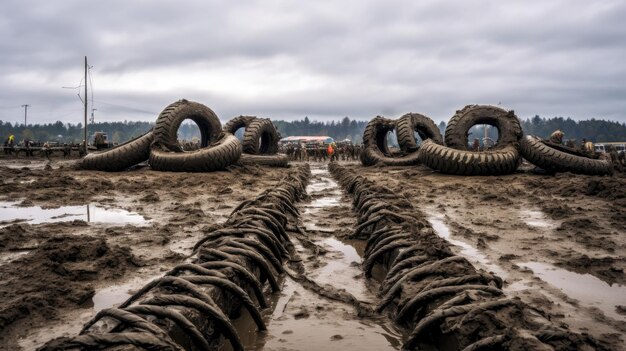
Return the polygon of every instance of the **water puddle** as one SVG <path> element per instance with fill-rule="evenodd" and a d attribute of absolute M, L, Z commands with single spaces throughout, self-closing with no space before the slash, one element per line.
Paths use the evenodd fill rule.
<path fill-rule="evenodd" d="M 355 317 L 351 306 L 323 299 L 315 294 L 304 289 L 295 282 L 287 278 L 271 318 L 271 323 L 267 335 L 262 342 L 258 342 L 252 347 L 246 345 L 249 350 L 395 350 L 400 349 L 402 336 L 394 327 L 391 322 L 386 320 L 374 321 Z"/>
<path fill-rule="evenodd" d="M 547 219 L 542 211 L 538 210 L 520 210 L 518 215 L 521 220 L 525 222 L 529 226 L 539 228 L 555 228 L 556 224 L 552 223 Z"/>
<path fill-rule="evenodd" d="M 562 269 L 549 264 L 536 262 L 518 263 L 518 265 L 532 270 L 540 279 L 557 288 L 570 297 L 579 301 L 586 306 L 599 308 L 606 316 L 622 321 L 626 321 L 626 316 L 616 313 L 616 305 L 626 305 L 626 286 L 618 284 L 611 285 L 589 274 L 581 274 Z"/>
<path fill-rule="evenodd" d="M 281 295 L 272 303 L 275 307 L 271 313 L 267 315 L 269 327 L 268 334 L 246 342 L 246 349 L 255 350 L 389 350 L 400 349 L 403 337 L 388 318 L 384 317 L 373 319 L 359 317 L 354 306 L 325 298 L 304 288 L 298 282 L 286 277 Z M 335 237 L 322 235 L 313 235 L 314 231 L 330 234 L 337 230 L 335 216 L 342 211 L 351 211 L 341 207 L 342 192 L 338 186 L 330 177 L 325 164 L 312 169 L 313 176 L 306 190 L 313 199 L 308 203 L 300 205 L 302 216 L 301 220 L 309 234 L 308 239 L 326 251 L 316 256 L 312 250 L 303 246 L 298 240 L 294 240 L 295 249 L 303 260 L 307 276 L 321 286 L 337 290 L 344 290 L 360 300 L 368 302 L 377 300 L 375 296 L 368 288 L 360 266 L 362 258 L 355 247 Z"/>
<path fill-rule="evenodd" d="M 136 291 L 154 279 L 164 276 L 160 272 L 159 274 L 147 277 L 137 277 L 117 285 L 108 286 L 97 290 L 93 297 L 91 302 L 94 313 L 107 308 L 116 307 L 120 304 L 125 301 Z"/>
<path fill-rule="evenodd" d="M 504 279 L 508 278 L 508 273 L 498 265 L 491 262 L 485 254 L 484 254 L 476 248 L 462 241 L 454 239 L 451 236 L 449 227 L 445 224 L 443 215 L 429 212 L 427 219 L 435 231 L 436 234 L 459 248 L 458 253 L 480 268 L 483 268 L 494 273 Z"/>
<path fill-rule="evenodd" d="M 327 264 L 315 270 L 311 270 L 310 277 L 318 283 L 324 285 L 329 285 L 345 290 L 360 300 L 365 301 L 374 301 L 373 296 L 366 286 L 360 266 L 362 259 L 357 252 L 355 248 L 340 241 L 334 238 L 325 238 L 314 242 L 328 250 L 323 260 Z"/>
<path fill-rule="evenodd" d="M 64 206 L 56 208 L 43 208 L 39 206 L 22 207 L 16 202 L 0 202 L 0 227 L 5 226 L 11 223 L 23 223 L 34 224 L 60 222 L 78 220 L 82 220 L 91 223 L 109 223 L 119 225 L 131 224 L 140 226 L 146 225 L 150 222 L 138 213 L 126 211 L 122 209 L 108 208 L 93 204 L 81 206 Z"/>

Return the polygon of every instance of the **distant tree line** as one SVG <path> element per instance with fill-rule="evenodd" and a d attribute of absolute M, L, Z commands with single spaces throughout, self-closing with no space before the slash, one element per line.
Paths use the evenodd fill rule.
<path fill-rule="evenodd" d="M 626 123 L 596 119 L 592 119 L 576 121 L 569 118 L 557 117 L 546 119 L 537 115 L 531 119 L 522 120 L 522 126 L 524 133 L 546 138 L 553 132 L 558 129 L 565 133 L 564 139 L 575 139 L 579 141 L 584 138 L 593 142 L 617 142 L 626 141 Z"/>
<path fill-rule="evenodd" d="M 595 119 L 577 121 L 564 117 L 544 118 L 537 116 L 521 121 L 524 133 L 546 138 L 556 129 L 562 130 L 565 134 L 565 139 L 571 139 L 582 140 L 582 137 L 594 142 L 603 141 L 626 141 L 626 123 Z M 325 122 L 312 121 L 306 116 L 303 120 L 288 121 L 280 120 L 273 122 L 282 137 L 301 135 L 326 135 L 338 140 L 349 139 L 356 143 L 361 143 L 363 133 L 368 121 L 358 121 L 345 117 L 338 121 L 329 121 Z M 82 141 L 83 137 L 82 124 L 63 123 L 59 121 L 47 124 L 30 124 L 26 126 L 16 123 L 4 122 L 0 120 L 0 136 L 3 141 L 12 133 L 18 141 L 26 139 L 38 141 L 57 141 L 65 143 L 77 143 Z M 154 127 L 154 122 L 100 122 L 88 125 L 90 137 L 96 130 L 106 132 L 110 141 L 120 143 L 142 134 Z M 179 130 L 179 140 L 193 140 L 200 137 L 199 129 L 192 121 L 184 121 Z M 483 138 L 484 130 L 481 125 L 470 129 L 470 138 Z M 488 135 L 492 138 L 497 138 L 495 128 L 489 128 Z M 442 121 L 438 126 L 443 133 L 446 124 Z M 389 142 L 394 144 L 392 135 Z"/>
<path fill-rule="evenodd" d="M 328 121 L 326 122 L 312 121 L 306 116 L 303 120 L 289 121 L 278 120 L 273 122 L 282 137 L 291 136 L 304 136 L 308 135 L 323 136 L 329 136 L 336 140 L 350 139 L 355 143 L 361 143 L 363 133 L 368 121 L 363 121 L 351 120 L 347 116 L 339 121 Z"/>

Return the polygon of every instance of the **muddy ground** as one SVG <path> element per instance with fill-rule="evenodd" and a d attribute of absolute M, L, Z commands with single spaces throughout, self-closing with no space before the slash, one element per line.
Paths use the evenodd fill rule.
<path fill-rule="evenodd" d="M 286 170 L 251 167 L 232 167 L 229 171 L 203 174 L 188 174 L 157 172 L 144 168 L 122 173 L 109 173 L 69 170 L 63 161 L 53 162 L 50 170 L 46 161 L 6 160 L 0 163 L 2 178 L 0 182 L 0 350 L 32 350 L 53 337 L 75 335 L 96 311 L 124 301 L 128 294 L 182 261 L 206 228 L 224 221 L 237 204 L 252 197 L 281 178 Z"/>
<path fill-rule="evenodd" d="M 224 221 L 236 205 L 275 183 L 288 169 L 247 168 L 235 167 L 228 171 L 205 174 L 163 173 L 141 168 L 125 173 L 107 173 L 69 170 L 63 161 L 53 162 L 51 170 L 45 162 L 16 160 L 0 163 L 0 301 L 0 349 L 33 349 L 55 336 L 75 336 L 83 324 L 99 310 L 123 302 L 130 293 L 182 261 L 206 228 Z M 515 295 L 548 314 L 555 322 L 569 325 L 575 331 L 588 333 L 610 345 L 623 345 L 626 332 L 626 177 L 593 177 L 564 174 L 553 177 L 526 173 L 497 177 L 464 177 L 439 175 L 424 167 L 392 168 L 363 167 L 352 163 L 350 169 L 390 186 L 427 215 L 436 232 L 455 245 L 455 249 L 478 266 L 493 271 L 504 278 L 506 295 Z M 288 273 L 281 282 L 283 291 L 272 296 L 270 308 L 264 311 L 269 331 L 259 334 L 245 314 L 234 322 L 247 349 L 258 350 L 399 350 L 407 332 L 397 328 L 384 316 L 366 315 L 358 307 L 375 303 L 378 281 L 364 278 L 361 267 L 364 242 L 346 239 L 357 220 L 351 210 L 351 200 L 338 187 L 323 164 L 312 164 L 312 175 L 307 191 L 310 196 L 298 205 L 302 216 L 289 232 L 298 253 L 289 262 Z"/>
<path fill-rule="evenodd" d="M 511 175 L 496 177 L 464 177 L 439 174 L 425 167 L 406 168 L 402 167 L 368 168 L 353 166 L 354 170 L 369 178 L 386 184 L 425 213 L 436 232 L 455 245 L 455 250 L 477 266 L 493 272 L 504 278 L 506 295 L 519 296 L 530 305 L 549 313 L 554 322 L 569 325 L 575 332 L 588 333 L 621 350 L 626 339 L 626 201 L 626 178 L 623 174 L 610 177 L 595 177 L 566 174 L 551 176 L 533 174 L 530 169 Z"/>

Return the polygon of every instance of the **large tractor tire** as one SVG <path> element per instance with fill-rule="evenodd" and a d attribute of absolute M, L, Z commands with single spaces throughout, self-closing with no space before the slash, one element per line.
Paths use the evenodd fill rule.
<path fill-rule="evenodd" d="M 525 136 L 521 141 L 520 152 L 524 158 L 534 165 L 543 169 L 549 172 L 567 172 L 590 175 L 607 175 L 612 174 L 613 170 L 612 163 L 607 160 L 594 159 L 567 152 L 562 148 L 560 150 L 545 143 L 539 138 L 534 136 Z"/>
<path fill-rule="evenodd" d="M 445 132 L 445 145 L 452 148 L 460 150 L 466 150 L 470 149 L 468 137 L 468 133 L 471 127 L 478 124 L 487 124 L 497 128 L 499 136 L 498 140 L 491 150 L 504 149 L 511 145 L 517 147 L 523 134 L 520 122 L 513 110 L 507 111 L 499 107 L 487 105 L 468 105 L 454 115 L 448 123 Z"/>
<path fill-rule="evenodd" d="M 247 128 L 250 123 L 251 122 L 256 119 L 258 118 L 254 116 L 242 116 L 244 115 L 233 118 L 225 124 L 223 128 L 223 132 L 233 134 L 233 135 L 241 128 Z"/>
<path fill-rule="evenodd" d="M 94 170 L 111 172 L 122 171 L 144 161 L 148 160 L 150 153 L 150 146 L 153 141 L 154 137 L 153 131 L 151 130 L 142 135 L 106 151 L 90 153 L 78 162 L 81 169 Z"/>
<path fill-rule="evenodd" d="M 389 150 L 387 143 L 387 134 L 395 129 L 395 121 L 379 116 L 377 116 L 369 122 L 365 129 L 363 137 L 363 149 L 360 156 L 362 164 L 366 166 L 378 165 L 393 166 L 405 166 L 418 164 L 419 161 L 416 153 L 400 157 L 394 157 Z"/>
<path fill-rule="evenodd" d="M 216 142 L 204 148 L 189 152 L 170 152 L 162 150 L 158 148 L 153 148 L 150 154 L 149 162 L 152 169 L 160 171 L 185 172 L 210 172 L 224 169 L 233 163 L 237 162 L 242 152 L 241 143 L 234 135 L 225 133 L 220 136 Z"/>
<path fill-rule="evenodd" d="M 458 150 L 437 144 L 430 140 L 426 140 L 422 145 L 417 153 L 421 162 L 427 166 L 442 173 L 449 174 L 470 176 L 481 175 L 498 175 L 509 174 L 515 172 L 519 165 L 520 157 L 516 147 L 512 145 L 507 146 L 498 150 L 478 152 L 463 150 Z"/>
<path fill-rule="evenodd" d="M 239 159 L 239 163 L 245 165 L 255 165 L 273 167 L 288 167 L 289 161 L 288 156 L 284 154 L 264 155 L 252 155 L 243 153 Z"/>
<path fill-rule="evenodd" d="M 430 139 L 436 143 L 441 144 L 443 143 L 441 132 L 432 119 L 423 115 L 415 113 L 407 113 L 398 119 L 396 123 L 396 130 L 398 142 L 401 150 L 407 153 L 415 152 L 419 149 L 414 134 L 416 131 L 422 140 L 422 141 Z"/>
<path fill-rule="evenodd" d="M 159 116 L 156 123 L 149 161 L 152 168 L 161 171 L 194 172 L 209 172 L 224 169 L 229 165 L 237 161 L 241 155 L 242 150 L 241 144 L 234 135 L 222 132 L 221 124 L 218 118 L 212 110 L 202 104 L 185 100 L 180 100 L 166 107 Z M 201 135 L 201 147 L 199 150 L 184 152 L 178 143 L 177 133 L 181 123 L 186 119 L 191 119 L 198 125 Z"/>
<path fill-rule="evenodd" d="M 203 148 L 214 142 L 222 132 L 221 123 L 215 113 L 209 108 L 202 104 L 182 99 L 167 106 L 158 117 L 156 123 L 154 130 L 154 140 L 153 145 L 166 151 L 179 152 L 183 151 L 178 142 L 177 132 L 182 122 L 186 119 L 190 119 L 198 125 L 201 136 L 201 140 L 200 147 Z"/>
<path fill-rule="evenodd" d="M 262 118 L 256 118 L 249 123 L 244 133 L 243 142 L 243 152 L 247 154 L 256 155 L 272 155 L 277 153 L 279 137 L 275 127 L 270 119 Z"/>

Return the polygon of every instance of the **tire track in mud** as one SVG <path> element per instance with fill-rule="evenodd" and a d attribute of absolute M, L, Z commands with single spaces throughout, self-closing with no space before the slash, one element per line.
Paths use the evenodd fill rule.
<path fill-rule="evenodd" d="M 389 350 L 400 349 L 404 337 L 387 317 L 372 315 L 371 308 L 377 298 L 373 292 L 372 282 L 364 278 L 361 267 L 364 242 L 341 238 L 350 233 L 356 222 L 350 206 L 350 201 L 345 199 L 342 191 L 332 178 L 325 165 L 312 168 L 312 176 L 307 189 L 310 201 L 297 204 L 301 214 L 299 224 L 288 232 L 294 244 L 294 250 L 287 275 L 283 281 L 281 294 L 271 301 L 271 314 L 266 314 L 268 330 L 264 336 L 250 334 L 250 340 L 241 335 L 245 348 L 251 350 L 292 350 L 348 349 L 371 350 Z"/>

